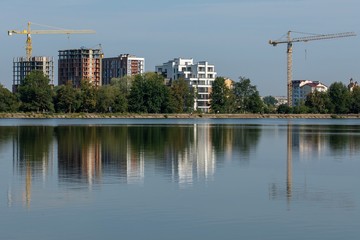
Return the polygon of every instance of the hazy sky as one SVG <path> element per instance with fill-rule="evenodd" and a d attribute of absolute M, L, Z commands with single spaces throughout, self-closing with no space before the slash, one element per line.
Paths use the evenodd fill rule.
<path fill-rule="evenodd" d="M 252 84 L 256 85 L 262 96 L 271 95 L 286 95 L 286 45 L 282 44 L 275 47 L 268 44 L 269 39 L 276 40 L 282 37 L 289 30 L 301 32 L 321 34 L 353 31 L 360 35 L 360 0 L 354 0 L 191 0 L 174 1 L 170 0 L 139 0 L 135 1 L 109 0 L 32 0 L 1 0 L 0 5 L 1 12 L 0 23 L 0 83 L 11 89 L 12 81 L 12 58 L 25 55 L 25 35 L 7 36 L 7 30 L 24 30 L 28 21 L 68 29 L 93 29 L 98 33 L 90 35 L 73 34 L 69 38 L 65 35 L 33 35 L 33 56 L 54 56 L 56 64 L 58 50 L 83 47 L 94 48 L 101 44 L 106 57 L 114 57 L 123 53 L 129 53 L 146 59 L 146 71 L 154 71 L 154 67 L 176 57 L 192 58 L 196 61 L 206 61 L 215 65 L 218 76 L 224 76 L 237 80 L 241 76 L 249 78 Z M 317 80 L 329 85 L 337 80 L 347 84 L 351 77 L 359 81 L 360 77 L 359 57 L 360 53 L 360 36 L 353 37 L 294 44 L 293 79 L 302 79 Z M 32 29 L 46 29 L 41 26 L 33 25 Z M 57 85 L 57 63 L 55 73 L 55 82 Z M 294 37 L 307 36 L 294 34 Z"/>

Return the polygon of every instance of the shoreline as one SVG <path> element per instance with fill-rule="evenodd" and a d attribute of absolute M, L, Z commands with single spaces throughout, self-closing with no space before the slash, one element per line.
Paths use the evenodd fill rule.
<path fill-rule="evenodd" d="M 178 119 L 201 118 L 214 118 L 225 119 L 227 118 L 232 119 L 236 118 L 241 119 L 262 119 L 260 118 L 289 119 L 293 118 L 300 119 L 355 119 L 360 118 L 360 114 L 210 114 L 204 113 L 182 114 L 137 114 L 127 113 L 123 114 L 109 113 L 69 113 L 65 114 L 61 113 L 35 113 L 31 112 L 29 113 L 0 113 L 0 119 L 102 119 L 106 118 L 121 119 L 141 118 L 148 119 Z"/>

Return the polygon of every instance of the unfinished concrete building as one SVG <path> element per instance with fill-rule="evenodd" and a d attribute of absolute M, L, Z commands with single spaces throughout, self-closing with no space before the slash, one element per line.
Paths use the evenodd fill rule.
<path fill-rule="evenodd" d="M 70 81 L 74 87 L 79 87 L 82 79 L 88 81 L 97 87 L 102 85 L 102 58 L 103 54 L 101 49 L 97 49 L 79 48 L 81 49 L 59 50 L 58 71 L 58 84 L 63 85 Z"/>
<path fill-rule="evenodd" d="M 39 71 L 43 72 L 45 76 L 49 78 L 50 82 L 49 83 L 50 85 L 54 85 L 54 62 L 53 57 L 49 57 L 40 56 L 36 57 L 32 57 L 28 58 L 26 57 L 22 57 L 14 58 L 13 61 L 13 83 L 12 90 L 14 93 L 17 92 L 18 86 L 22 84 L 26 76 L 32 71 Z"/>
<path fill-rule="evenodd" d="M 128 54 L 122 54 L 117 57 L 109 58 L 104 58 L 102 61 L 103 66 L 103 70 L 102 74 L 103 85 L 110 84 L 112 78 L 120 78 L 126 76 L 131 76 L 144 73 L 145 69 L 145 59 Z"/>

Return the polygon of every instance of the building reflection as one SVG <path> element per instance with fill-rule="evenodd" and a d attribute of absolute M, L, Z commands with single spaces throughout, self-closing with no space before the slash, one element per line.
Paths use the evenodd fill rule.
<path fill-rule="evenodd" d="M 218 161 L 235 160 L 232 156 L 234 151 L 239 151 L 243 157 L 249 154 L 250 149 L 256 147 L 260 132 L 251 128 L 244 128 L 236 126 L 222 127 L 218 125 L 194 124 L 195 125 L 174 126 L 170 125 L 158 126 L 67 126 L 50 127 L 48 126 L 16 127 L 12 138 L 14 166 L 17 174 L 24 178 L 24 201 L 26 205 L 30 206 L 32 196 L 33 180 L 41 178 L 44 183 L 48 175 L 56 171 L 58 185 L 73 189 L 92 189 L 92 187 L 115 179 L 121 183 L 136 184 L 144 182 L 146 170 L 154 170 L 176 182 L 182 187 L 192 184 L 196 181 L 209 180 L 213 179 Z M 9 190 L 8 199 L 13 199 L 13 194 L 10 186 Z"/>
<path fill-rule="evenodd" d="M 191 186 L 195 182 L 213 180 L 217 167 L 225 161 L 238 161 L 242 163 L 249 163 L 251 156 L 251 152 L 256 150 L 261 134 L 261 126 L 239 125 L 222 125 L 195 124 L 191 125 L 170 125 L 100 126 L 60 126 L 56 127 L 44 126 L 0 127 L 0 149 L 12 143 L 13 167 L 15 176 L 20 176 L 23 183 L 20 195 L 10 184 L 7 195 L 9 206 L 20 197 L 25 206 L 30 207 L 34 195 L 32 191 L 39 183 L 45 183 L 52 175 L 59 186 L 75 190 L 82 189 L 88 190 L 106 183 L 141 184 L 145 181 L 146 173 L 154 171 L 157 176 L 163 176 L 183 187 Z M 293 173 L 293 161 L 312 161 L 320 159 L 320 156 L 331 151 L 336 154 L 342 154 L 346 151 L 356 153 L 360 152 L 360 134 L 349 134 L 349 131 L 358 131 L 360 127 L 352 126 L 347 128 L 339 126 L 304 126 L 287 124 L 286 129 L 287 133 L 286 184 L 271 183 L 270 194 L 272 199 L 285 198 L 289 204 L 300 197 L 309 197 L 306 185 L 297 184 L 294 192 Z"/>
<path fill-rule="evenodd" d="M 62 183 L 75 183 L 79 186 L 87 186 L 91 188 L 93 184 L 101 181 L 102 170 L 101 145 L 98 139 L 96 127 L 70 126 L 61 126 L 56 129 L 56 133 L 58 146 L 58 169 L 59 181 Z"/>
<path fill-rule="evenodd" d="M 211 127 L 208 125 L 200 125 L 194 124 L 191 130 L 192 136 L 193 141 L 190 141 L 186 147 L 182 150 L 173 154 L 178 157 L 173 160 L 177 163 L 178 181 L 180 186 L 185 186 L 194 182 L 194 178 L 199 179 L 203 179 L 208 180 L 212 178 L 215 172 L 216 166 L 216 160 L 211 139 Z"/>

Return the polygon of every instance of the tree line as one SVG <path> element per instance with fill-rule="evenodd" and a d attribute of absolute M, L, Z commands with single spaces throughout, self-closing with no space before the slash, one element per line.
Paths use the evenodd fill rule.
<path fill-rule="evenodd" d="M 113 79 L 110 85 L 96 87 L 89 81 L 83 80 L 79 88 L 74 88 L 70 81 L 64 85 L 54 87 L 49 84 L 50 80 L 41 71 L 33 71 L 25 77 L 24 81 L 18 86 L 16 94 L 11 92 L 0 84 L 0 112 L 45 112 L 68 113 L 78 113 L 83 112 L 94 113 L 193 113 L 196 89 L 190 87 L 184 79 L 175 80 L 167 85 L 163 76 L 150 72 L 145 74 Z M 360 87 L 355 87 L 351 92 L 342 82 L 336 82 L 331 85 L 327 92 L 315 92 L 308 95 L 305 101 L 301 102 L 298 106 L 290 107 L 284 104 L 278 106 L 277 101 L 272 95 L 261 98 L 256 86 L 251 84 L 250 78 L 240 77 L 239 81 L 228 84 L 224 77 L 217 77 L 213 83 L 210 95 L 210 113 L 321 113 L 330 113 L 343 114 L 360 112 Z"/>
<path fill-rule="evenodd" d="M 355 86 L 351 91 L 346 85 L 341 82 L 336 82 L 330 85 L 327 92 L 323 92 L 315 91 L 307 95 L 306 99 L 302 101 L 296 106 L 291 107 L 286 104 L 277 105 L 277 100 L 272 96 L 268 96 L 261 98 L 257 89 L 248 78 L 240 77 L 239 81 L 234 83 L 230 86 L 226 84 L 226 79 L 219 77 L 214 81 L 211 95 L 212 99 L 211 106 L 211 110 L 216 113 L 276 113 L 287 114 L 291 113 L 296 114 L 302 114 L 306 113 L 315 114 L 348 114 L 352 113 L 356 114 L 360 113 L 360 86 Z"/>
<path fill-rule="evenodd" d="M 124 113 L 128 112 L 137 113 L 181 113 L 193 111 L 194 99 L 194 92 L 183 79 L 173 81 L 170 86 L 165 85 L 165 81 L 164 77 L 155 73 L 147 73 L 130 77 L 126 77 L 112 80 L 111 84 L 99 87 L 95 87 L 92 83 L 86 80 L 81 81 L 80 87 L 74 88 L 70 81 L 64 85 L 54 86 L 49 85 L 50 80 L 41 71 L 31 71 L 17 88 L 17 92 L 14 94 L 0 84 L 0 112 L 46 112 L 69 113 L 78 113 L 82 112 L 91 113 Z"/>

